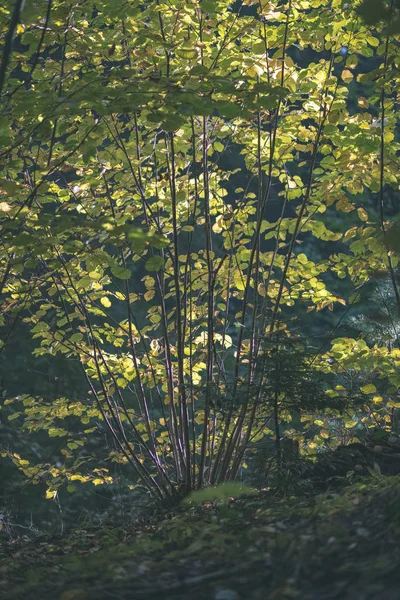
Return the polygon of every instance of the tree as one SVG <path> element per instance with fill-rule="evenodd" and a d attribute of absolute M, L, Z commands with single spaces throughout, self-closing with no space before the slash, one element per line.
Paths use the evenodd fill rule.
<path fill-rule="evenodd" d="M 65 481 L 109 483 L 113 477 L 104 469 L 88 468 L 87 440 L 102 421 L 114 445 L 107 460 L 131 466 L 138 480 L 157 499 L 173 496 L 178 488 L 187 490 L 236 478 L 255 432 L 268 433 L 264 397 L 270 381 L 269 362 L 292 339 L 305 311 L 321 311 L 357 301 L 341 298 L 332 275 L 362 287 L 378 269 L 388 273 L 397 298 L 397 255 L 386 241 L 392 225 L 384 214 L 387 188 L 398 189 L 396 123 L 398 68 L 397 36 L 383 23 L 368 25 L 359 18 L 353 6 L 340 0 L 246 2 L 179 0 L 119 3 L 109 0 L 74 3 L 35 0 L 23 9 L 15 29 L 13 2 L 1 10 L 6 75 L 1 98 L 1 287 L 4 331 L 9 332 L 17 318 L 30 325 L 38 356 L 59 354 L 79 362 L 88 388 L 79 400 L 64 397 L 45 399 L 24 395 L 4 401 L 21 406 L 13 415 L 28 431 L 43 430 L 64 442 L 62 466 L 35 465 L 11 452 L 12 459 L 33 481 L 48 476 L 50 498 Z M 323 347 L 308 364 L 307 381 L 315 373 L 342 374 L 374 363 L 379 377 L 385 372 L 395 389 L 398 350 L 370 349 L 364 341 L 335 341 L 330 355 Z M 225 159 L 232 148 L 243 156 L 243 168 L 231 168 Z M 379 197 L 379 220 L 365 209 L 373 195 Z M 324 444 L 330 415 L 317 438 Z M 16 34 L 11 55 L 6 43 L 14 29 Z M 279 389 L 274 403 L 280 404 L 284 395 Z M 328 396 L 342 396 L 340 391 L 328 390 Z"/>

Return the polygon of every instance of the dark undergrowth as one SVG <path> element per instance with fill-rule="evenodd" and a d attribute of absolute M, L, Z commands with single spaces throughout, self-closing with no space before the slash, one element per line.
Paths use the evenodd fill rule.
<path fill-rule="evenodd" d="M 203 600 L 263 600 L 267 599 L 342 600 L 398 600 L 400 584 L 400 476 L 383 475 L 377 465 L 366 475 L 350 471 L 343 477 L 329 478 L 322 493 L 299 481 L 299 488 L 308 492 L 265 490 L 253 495 L 194 505 L 182 504 L 170 512 L 149 510 L 139 520 L 127 522 L 114 520 L 98 525 L 80 526 L 61 536 L 38 533 L 18 536 L 13 532 L 1 532 L 0 597 L 4 600 L 57 600 L 156 599 L 181 600 L 188 597 Z"/>

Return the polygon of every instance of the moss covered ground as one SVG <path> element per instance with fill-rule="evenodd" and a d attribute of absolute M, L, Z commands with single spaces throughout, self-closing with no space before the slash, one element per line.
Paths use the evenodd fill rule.
<path fill-rule="evenodd" d="M 201 600 L 262 600 L 268 599 L 341 600 L 398 600 L 400 596 L 400 476 L 383 476 L 377 472 L 352 484 L 322 493 L 283 497 L 271 491 L 199 505 L 182 505 L 169 512 L 152 510 L 138 520 L 129 522 L 115 521 L 73 529 L 62 536 L 39 534 L 1 536 L 0 597 L 4 600 L 50 600 L 157 599 L 180 600 L 188 597 Z"/>

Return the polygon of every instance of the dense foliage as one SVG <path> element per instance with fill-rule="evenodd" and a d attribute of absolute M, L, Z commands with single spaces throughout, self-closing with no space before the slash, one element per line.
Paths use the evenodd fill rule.
<path fill-rule="evenodd" d="M 72 493 L 78 484 L 111 485 L 122 467 L 131 487 L 142 486 L 156 499 L 166 499 L 202 486 L 246 477 L 247 454 L 264 441 L 279 471 L 285 458 L 285 440 L 291 437 L 305 454 L 363 437 L 370 427 L 395 430 L 400 358 L 396 313 L 400 308 L 397 274 L 399 247 L 394 205 L 399 186 L 397 112 L 399 97 L 398 3 L 380 3 L 381 10 L 370 19 L 368 3 L 337 0 L 193 1 L 35 0 L 25 3 L 7 1 L 0 8 L 0 34 L 4 44 L 0 73 L 0 229 L 0 283 L 2 359 L 19 324 L 29 328 L 35 358 L 62 365 L 68 358 L 80 383 L 74 393 L 37 395 L 26 389 L 23 372 L 19 394 L 8 394 L 4 375 L 4 409 L 12 425 L 42 441 L 44 433 L 58 441 L 50 459 L 21 453 L 8 443 L 1 450 L 34 483 L 46 481 L 48 499 L 65 483 Z M 376 304 L 369 309 L 380 335 L 365 333 L 365 291 L 374 290 Z M 341 338 L 336 332 L 354 314 Z"/>

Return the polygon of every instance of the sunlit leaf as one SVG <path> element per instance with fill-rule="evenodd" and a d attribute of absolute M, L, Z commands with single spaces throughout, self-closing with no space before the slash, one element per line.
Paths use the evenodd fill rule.
<path fill-rule="evenodd" d="M 199 503 L 217 500 L 226 500 L 231 497 L 239 497 L 245 495 L 257 493 L 254 489 L 239 483 L 226 483 L 213 487 L 209 487 L 191 492 L 185 499 L 185 503 Z"/>

